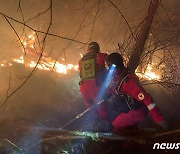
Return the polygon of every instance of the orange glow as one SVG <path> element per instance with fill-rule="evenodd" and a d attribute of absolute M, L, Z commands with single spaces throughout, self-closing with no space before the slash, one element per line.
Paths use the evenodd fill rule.
<path fill-rule="evenodd" d="M 34 41 L 35 39 L 36 38 L 32 35 L 29 35 L 28 38 Z"/>
<path fill-rule="evenodd" d="M 24 57 L 22 56 L 18 59 L 13 59 L 13 61 L 19 63 L 24 64 Z"/>
<path fill-rule="evenodd" d="M 23 42 L 23 45 L 26 46 L 27 46 L 27 42 Z"/>
<path fill-rule="evenodd" d="M 38 69 L 49 71 L 53 69 L 56 73 L 65 74 L 67 74 L 68 70 L 73 70 L 77 71 L 78 70 L 78 66 L 77 65 L 69 64 L 65 65 L 58 62 L 54 63 L 56 62 L 54 60 L 50 61 L 49 59 L 49 63 L 47 63 L 43 61 L 40 62 L 37 66 Z M 36 66 L 36 62 L 34 61 L 30 61 L 30 63 L 29 63 L 25 66 L 32 68 Z M 43 59 L 45 59 L 44 57 Z M 55 67 L 54 65 L 55 63 Z"/>
<path fill-rule="evenodd" d="M 47 71 L 52 71 L 52 70 L 59 74 L 66 74 L 71 70 L 73 70 L 78 71 L 79 69 L 78 65 L 68 64 L 66 64 L 66 65 L 52 59 L 53 58 L 47 57 L 42 56 L 41 60 L 37 66 L 37 61 L 32 61 L 34 60 L 28 61 L 28 56 L 32 59 L 37 58 L 41 54 L 39 53 L 38 55 L 37 51 L 34 50 L 35 40 L 35 34 L 34 32 L 26 38 L 26 41 L 22 40 L 21 41 L 27 51 L 28 55 L 26 59 L 27 59 L 25 62 L 24 57 L 25 56 L 22 56 L 17 59 L 13 59 L 14 62 L 22 64 L 29 68 L 34 68 L 35 66 L 39 69 Z M 159 71 L 157 75 L 157 70 L 155 74 L 155 72 L 153 66 L 153 64 L 149 64 L 147 67 L 146 71 L 144 73 L 140 72 L 137 72 L 137 70 L 136 70 L 136 74 L 139 78 L 149 80 L 160 80 L 161 78 L 160 72 Z M 7 62 L 3 62 L 5 63 L 0 64 L 1 67 L 12 66 L 12 64 Z M 81 53 L 79 54 L 82 59 L 83 55 L 83 54 Z M 65 61 L 64 57 L 60 59 L 63 61 Z M 23 51 L 24 53 L 24 49 L 22 49 Z"/>
<path fill-rule="evenodd" d="M 39 69 L 47 71 L 52 71 L 52 70 L 59 74 L 67 74 L 69 70 L 73 70 L 77 71 L 78 69 L 78 65 L 68 64 L 67 65 L 59 63 L 60 62 L 56 61 L 49 57 L 42 57 L 40 62 L 39 62 L 37 66 L 37 61 L 32 61 L 34 60 L 28 61 L 28 59 L 36 58 L 35 59 L 41 54 L 37 54 L 37 53 L 34 49 L 34 43 L 35 39 L 34 35 L 36 33 L 33 33 L 33 34 L 28 36 L 28 40 L 26 41 L 21 40 L 24 46 L 27 51 L 28 54 L 26 58 L 27 59 L 25 62 L 24 57 L 25 56 L 22 56 L 17 59 L 17 58 L 12 60 L 17 63 L 23 64 L 27 67 L 30 68 L 34 68 L 35 66 Z M 1 67 L 12 66 L 12 64 L 10 63 L 5 62 L 1 64 L 0 65 Z M 64 60 L 66 59 L 62 58 L 63 61 L 66 61 Z M 31 58 L 28 58 L 29 57 Z"/>
<path fill-rule="evenodd" d="M 56 63 L 55 68 L 54 68 L 57 73 L 60 73 L 67 74 L 67 67 L 65 65 L 58 63 Z"/>
<path fill-rule="evenodd" d="M 31 48 L 34 48 L 34 45 L 30 45 Z"/>
<path fill-rule="evenodd" d="M 24 47 L 27 51 L 28 54 L 26 58 L 27 59 L 25 62 L 24 57 L 25 56 L 18 57 L 20 58 L 13 59 L 13 61 L 20 64 L 24 64 L 26 66 L 24 67 L 33 68 L 36 66 L 39 69 L 47 71 L 51 71 L 52 70 L 56 72 L 57 73 L 62 74 L 66 74 L 69 72 L 67 71 L 73 70 L 78 71 L 78 65 L 68 64 L 67 65 L 59 63 L 60 62 L 56 61 L 49 57 L 42 57 L 40 62 L 39 62 L 37 66 L 37 61 L 31 60 L 32 61 L 28 61 L 29 58 L 28 57 L 32 58 L 30 59 L 34 58 L 36 59 L 39 54 L 34 50 L 35 36 L 34 38 L 35 33 L 30 34 L 32 35 L 27 36 L 27 37 L 26 41 L 22 40 L 21 41 L 24 46 Z M 12 63 L 9 63 L 5 62 L 1 64 L 0 65 L 1 67 L 12 66 Z M 63 57 L 61 60 L 65 61 L 65 59 Z M 24 49 L 22 49 L 22 50 L 24 54 Z"/>
<path fill-rule="evenodd" d="M 143 73 L 137 72 L 137 69 L 135 73 L 136 73 L 136 74 L 140 79 L 155 80 L 160 80 L 161 79 L 160 75 L 152 71 L 153 70 L 152 65 L 149 64 L 147 67 L 146 71 L 144 72 L 146 73 Z"/>

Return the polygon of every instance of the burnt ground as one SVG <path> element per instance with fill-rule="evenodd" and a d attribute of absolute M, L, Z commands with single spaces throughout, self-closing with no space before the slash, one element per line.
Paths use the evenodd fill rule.
<path fill-rule="evenodd" d="M 106 139 L 102 138 L 98 141 L 92 139 L 84 136 L 70 135 L 64 132 L 60 132 L 58 129 L 78 114 L 86 109 L 80 94 L 78 84 L 79 79 L 77 72 L 73 72 L 70 74 L 59 76 L 50 72 L 49 73 L 42 71 L 37 71 L 35 75 L 27 82 L 25 86 L 20 89 L 13 97 L 9 99 L 6 109 L 0 117 L 0 145 L 2 153 L 14 153 L 18 151 L 17 147 L 13 146 L 2 139 L 7 139 L 14 143 L 26 153 L 38 154 L 41 153 L 93 153 L 93 154 L 100 153 L 152 153 L 178 153 L 180 150 L 152 150 L 153 144 L 157 142 L 162 143 L 169 143 L 167 142 L 175 143 L 179 142 L 179 133 L 172 132 L 180 128 L 179 96 L 175 93 L 169 96 L 164 89 L 160 89 L 154 86 L 148 88 L 149 92 L 153 95 L 161 110 L 168 122 L 170 122 L 170 134 L 166 134 L 158 137 L 154 135 L 162 133 L 162 132 L 158 126 L 154 124 L 150 117 L 147 117 L 146 121 L 142 122 L 141 128 L 152 128 L 158 131 L 147 130 L 149 131 L 139 131 L 134 130 L 124 134 L 122 134 L 128 138 L 123 140 Z M 91 112 L 82 118 L 76 121 L 66 128 L 72 130 L 80 130 L 82 131 L 90 129 L 88 117 L 93 115 Z M 8 78 L 8 74 L 6 71 L 1 69 L 0 73 L 6 75 L 1 82 L 3 87 L 7 87 L 4 80 Z M 51 140 L 46 140 L 42 142 L 45 138 L 60 136 L 60 139 L 54 138 Z M 16 66 L 18 70 L 28 72 L 21 66 Z M 3 100 L 6 93 L 1 91 L 0 95 Z M 95 120 L 95 125 L 91 126 L 96 129 L 97 123 Z M 14 82 L 13 84 L 18 83 Z"/>

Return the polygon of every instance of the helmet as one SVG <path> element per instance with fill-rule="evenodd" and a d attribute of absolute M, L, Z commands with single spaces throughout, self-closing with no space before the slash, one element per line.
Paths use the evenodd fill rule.
<path fill-rule="evenodd" d="M 113 64 L 117 65 L 116 66 L 116 68 L 123 69 L 124 68 L 123 59 L 121 55 L 117 52 L 116 52 L 109 54 L 106 58 L 106 62 L 105 60 L 106 64 L 106 65 L 111 66 Z"/>
<path fill-rule="evenodd" d="M 96 42 L 91 42 L 88 46 L 88 50 L 91 49 L 93 49 L 98 52 L 100 51 L 100 47 L 98 43 Z"/>

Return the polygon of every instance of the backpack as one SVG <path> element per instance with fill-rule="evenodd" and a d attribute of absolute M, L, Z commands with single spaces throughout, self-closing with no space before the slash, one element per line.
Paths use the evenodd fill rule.
<path fill-rule="evenodd" d="M 91 52 L 92 53 L 88 53 L 83 56 L 81 64 L 80 77 L 80 78 L 84 79 L 88 79 L 95 78 L 97 74 L 97 63 L 96 56 L 97 58 L 97 53 Z"/>

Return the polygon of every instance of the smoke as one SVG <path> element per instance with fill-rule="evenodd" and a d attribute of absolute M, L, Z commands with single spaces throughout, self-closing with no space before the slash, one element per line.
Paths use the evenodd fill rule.
<path fill-rule="evenodd" d="M 71 71 L 68 75 L 60 75 L 53 72 L 48 72 L 41 70 L 37 70 L 35 74 L 28 81 L 15 95 L 8 100 L 7 105 L 4 111 L 0 116 L 0 137 L 5 137 L 13 140 L 20 139 L 26 133 L 31 133 L 30 129 L 36 126 L 59 128 L 73 117 L 81 112 L 86 108 L 79 90 L 79 77 L 78 72 Z M 125 50 L 121 50 L 122 54 L 128 56 L 130 51 L 128 42 L 123 43 L 128 37 L 130 33 L 128 28 L 122 16 L 106 1 L 101 1 L 98 11 L 98 1 L 94 0 L 86 1 L 82 0 L 72 1 L 65 1 L 53 0 L 53 11 L 52 26 L 49 32 L 54 34 L 84 42 L 97 41 L 100 45 L 103 52 L 116 51 L 118 48 L 117 43 L 121 45 L 125 44 Z M 0 0 L 0 12 L 23 22 L 23 16 L 26 23 L 26 24 L 37 30 L 46 31 L 49 23 L 49 11 L 35 18 L 32 18 L 49 8 L 49 0 L 41 0 L 21 1 L 22 14 L 19 8 L 19 0 Z M 48 36 L 46 41 L 45 50 L 45 55 L 49 55 L 50 58 L 57 59 L 65 58 L 67 63 L 77 64 L 80 57 L 80 53 L 84 54 L 86 51 L 86 45 L 59 38 L 52 36 Z M 179 119 L 180 113 L 179 114 L 180 105 L 179 107 L 180 98 L 177 92 L 173 93 L 156 85 L 144 86 L 154 98 L 155 101 L 167 119 L 179 127 L 180 123 Z M 0 63 L 5 63 L 24 55 L 22 47 L 15 33 L 1 14 L 0 19 L 1 26 L 0 31 L 1 36 L 0 41 Z M 5 100 L 8 92 L 10 93 L 20 85 L 30 73 L 33 69 L 28 68 L 21 64 L 13 63 L 12 67 L 0 67 L 0 93 L 1 103 Z M 146 16 L 149 2 L 145 0 L 141 1 L 137 0 L 120 1 L 116 0 L 115 3 L 125 16 L 133 30 L 136 29 L 141 20 Z M 171 17 L 173 15 L 173 22 L 177 23 L 177 16 L 179 9 L 178 5 L 179 0 L 168 1 L 166 0 L 163 3 Z M 33 33 L 33 31 L 11 20 L 10 21 L 20 37 L 24 40 Z M 173 56 L 177 57 L 177 49 L 178 45 L 171 42 L 169 38 L 178 39 L 177 35 L 172 35 L 170 30 L 167 37 L 160 35 L 166 46 L 170 42 L 174 50 Z M 163 25 L 167 25 L 162 22 L 167 20 L 164 16 L 164 11 L 161 7 L 159 13 L 156 17 L 155 25 L 160 24 L 156 21 L 161 21 Z M 44 34 L 37 33 L 41 43 Z M 157 28 L 155 32 L 167 30 L 166 26 L 161 29 Z M 25 56 L 26 59 L 32 59 L 37 57 Z M 155 56 L 164 56 L 162 53 Z M 178 76 L 175 80 L 179 82 Z M 96 21 L 94 19 L 97 13 Z M 168 11 L 170 8 L 173 12 Z M 10 80 L 10 90 L 8 91 L 9 87 Z M 3 112 L 1 108 L 0 113 Z"/>
<path fill-rule="evenodd" d="M 33 124 L 40 123 L 48 125 L 49 121 L 53 126 L 61 126 L 65 121 L 79 113 L 85 109 L 79 90 L 78 79 L 78 72 L 73 72 L 68 75 L 59 75 L 55 73 L 38 70 L 24 86 L 11 98 L 9 100 L 5 109 L 3 113 L 0 117 L 1 124 L 6 125 L 6 121 L 11 121 L 14 123 L 20 121 L 25 121 L 28 125 L 29 121 L 33 127 Z M 9 77 L 8 68 L 1 70 L 1 76 L 3 72 L 4 78 L 1 78 L 1 83 L 4 83 L 2 90 L 1 88 L 0 96 L 5 96 L 7 91 L 8 85 L 8 81 Z M 16 75 L 18 71 L 23 74 L 27 73 L 27 69 L 21 64 L 11 66 L 16 70 Z M 15 86 L 10 90 L 14 90 L 23 79 L 21 75 L 21 79 L 17 84 L 11 84 Z M 2 97 L 1 102 L 6 98 Z M 7 129 L 12 129 L 15 127 L 11 127 Z"/>

